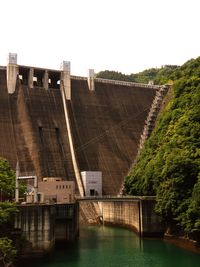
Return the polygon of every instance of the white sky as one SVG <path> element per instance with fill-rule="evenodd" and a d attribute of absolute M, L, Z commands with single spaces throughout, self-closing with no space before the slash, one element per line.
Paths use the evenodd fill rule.
<path fill-rule="evenodd" d="M 94 68 L 96 72 L 106 69 L 120 71 L 123 73 L 135 73 L 151 67 L 159 67 L 166 64 L 181 64 L 190 59 L 200 56 L 200 0 L 55 0 L 0 0 L 0 65 L 7 65 L 7 52 L 13 52 L 18 54 L 18 64 L 57 69 L 59 69 L 61 60 L 66 60 L 71 61 L 71 71 L 72 75 L 87 76 L 87 68 Z"/>

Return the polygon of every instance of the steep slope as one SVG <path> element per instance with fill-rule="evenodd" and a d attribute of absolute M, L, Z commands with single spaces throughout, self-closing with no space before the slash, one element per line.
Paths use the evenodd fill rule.
<path fill-rule="evenodd" d="M 189 234 L 192 238 L 200 240 L 200 159 L 200 66 L 200 57 L 195 60 L 191 60 L 176 70 L 173 75 L 176 80 L 170 93 L 173 97 L 164 110 L 152 134 L 140 155 L 138 162 L 128 175 L 125 184 L 125 189 L 128 194 L 139 195 L 156 195 L 157 199 L 156 211 L 163 216 L 168 225 L 176 225 L 176 229 L 179 227 Z"/>

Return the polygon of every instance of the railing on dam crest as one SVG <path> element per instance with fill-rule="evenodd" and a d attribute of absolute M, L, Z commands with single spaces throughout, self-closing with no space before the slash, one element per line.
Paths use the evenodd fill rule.
<path fill-rule="evenodd" d="M 105 195 L 101 196 L 86 196 L 82 197 L 78 196 L 75 197 L 76 201 L 127 201 L 131 200 L 129 201 L 148 200 L 155 200 L 155 196 L 139 196 L 121 195 Z"/>

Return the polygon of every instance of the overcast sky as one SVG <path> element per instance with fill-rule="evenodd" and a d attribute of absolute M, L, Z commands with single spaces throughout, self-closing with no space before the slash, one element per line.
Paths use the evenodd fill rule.
<path fill-rule="evenodd" d="M 61 60 L 66 60 L 71 61 L 71 74 L 82 76 L 87 76 L 87 68 L 94 68 L 96 72 L 103 70 L 114 70 L 129 74 L 138 72 L 151 67 L 159 67 L 166 64 L 182 64 L 191 58 L 200 57 L 200 0 L 33 0 L 0 0 L 0 65 L 6 65 L 8 52 L 14 52 L 18 54 L 18 64 L 25 65 L 59 69 Z"/>

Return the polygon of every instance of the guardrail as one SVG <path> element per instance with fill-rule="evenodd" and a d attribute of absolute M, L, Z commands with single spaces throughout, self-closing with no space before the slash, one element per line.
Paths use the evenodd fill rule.
<path fill-rule="evenodd" d="M 154 196 L 137 196 L 121 195 L 105 195 L 101 196 L 87 196 L 83 197 L 77 196 L 74 198 L 78 201 L 91 200 L 101 201 L 106 200 L 154 200 L 157 198 Z"/>
<path fill-rule="evenodd" d="M 95 78 L 96 83 L 97 82 L 106 83 L 120 85 L 134 87 L 142 87 L 142 88 L 144 87 L 158 90 L 159 89 L 163 86 L 159 85 L 154 85 L 139 83 L 133 82 L 121 81 L 117 80 L 105 79 L 99 78 Z"/>

